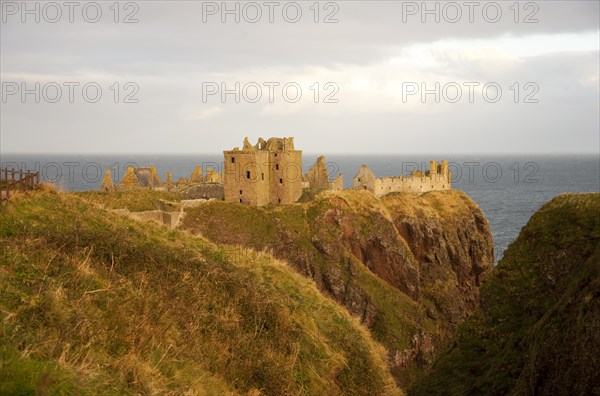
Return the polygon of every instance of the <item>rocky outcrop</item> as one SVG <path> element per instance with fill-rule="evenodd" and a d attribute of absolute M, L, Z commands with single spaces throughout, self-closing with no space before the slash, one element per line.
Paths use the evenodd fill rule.
<path fill-rule="evenodd" d="M 345 257 L 351 257 L 356 259 L 377 276 L 415 301 L 419 300 L 419 270 L 417 262 L 410 252 L 409 247 L 398 232 L 384 206 L 370 194 L 365 192 L 359 192 L 360 201 L 347 200 L 348 194 L 336 195 L 323 199 L 319 206 L 312 208 L 314 215 L 311 225 L 312 243 L 327 260 L 339 260 Z"/>
<path fill-rule="evenodd" d="M 477 305 L 479 282 L 493 264 L 493 247 L 490 228 L 481 211 L 464 193 L 457 191 L 432 192 L 422 195 L 402 193 L 377 199 L 368 191 L 328 192 L 318 195 L 314 200 L 301 204 L 258 208 L 215 201 L 187 211 L 181 227 L 217 242 L 245 246 L 267 251 L 288 262 L 304 275 L 314 280 L 318 287 L 343 305 L 369 327 L 374 335 L 388 350 L 390 364 L 400 384 L 411 383 L 416 368 L 426 366 L 456 328 Z"/>
<path fill-rule="evenodd" d="M 419 264 L 420 284 L 426 299 L 434 304 L 428 307 L 428 314 L 434 318 L 441 317 L 444 325 L 453 330 L 476 308 L 478 303 L 480 282 L 492 267 L 493 259 L 493 242 L 488 222 L 483 213 L 468 196 L 460 192 L 433 192 L 425 195 L 407 194 L 390 195 L 381 198 L 392 214 L 394 225 L 409 247 L 412 254 Z"/>
<path fill-rule="evenodd" d="M 600 361 L 597 354 L 600 349 L 600 194 L 567 194 L 559 196 L 545 205 L 533 216 L 517 238 L 507 249 L 502 260 L 482 285 L 480 308 L 459 328 L 452 345 L 434 364 L 430 372 L 413 387 L 412 393 L 416 395 L 444 394 L 451 395 L 479 394 L 498 395 L 587 395 L 600 393 Z"/>

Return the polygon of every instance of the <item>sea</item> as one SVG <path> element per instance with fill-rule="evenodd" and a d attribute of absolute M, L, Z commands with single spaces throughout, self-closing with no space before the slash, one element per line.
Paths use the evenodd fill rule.
<path fill-rule="evenodd" d="M 600 192 L 600 155 L 458 155 L 441 157 L 430 155 L 400 154 L 394 155 L 324 154 L 331 179 L 343 173 L 345 187 L 351 187 L 353 178 L 362 164 L 368 165 L 378 177 L 385 176 L 407 175 L 414 169 L 428 170 L 430 159 L 448 160 L 452 176 L 452 188 L 464 191 L 480 206 L 489 221 L 494 237 L 496 261 L 500 260 L 505 249 L 517 236 L 529 219 L 543 204 L 562 193 Z M 223 154 L 166 155 L 136 154 L 87 155 L 79 154 L 34 155 L 30 154 L 0 154 L 1 167 L 39 171 L 44 181 L 54 183 L 61 189 L 67 191 L 99 190 L 105 168 L 110 168 L 113 180 L 118 182 L 128 166 L 156 166 L 158 174 L 164 182 L 166 172 L 172 172 L 174 181 L 181 177 L 187 178 L 196 166 L 202 166 L 204 171 L 209 167 L 218 171 L 222 169 Z M 304 173 L 315 162 L 317 155 L 303 154 L 303 169 Z"/>

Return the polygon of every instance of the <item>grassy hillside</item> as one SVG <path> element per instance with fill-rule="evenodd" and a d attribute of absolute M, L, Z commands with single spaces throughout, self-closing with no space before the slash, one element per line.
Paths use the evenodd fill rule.
<path fill-rule="evenodd" d="M 115 209 L 127 209 L 132 212 L 147 211 L 158 209 L 158 200 L 175 201 L 179 201 L 183 198 L 180 193 L 154 190 L 141 190 L 132 190 L 112 192 L 96 191 L 74 192 L 72 194 L 82 198 L 86 201 L 92 203 L 98 203 L 106 208 Z"/>
<path fill-rule="evenodd" d="M 91 205 L 76 195 L 37 192 L 32 196 L 16 198 L 0 209 L 0 304 L 2 324 L 1 333 L 0 394 L 69 393 L 96 394 L 261 394 L 394 394 L 399 392 L 385 364 L 385 352 L 345 310 L 321 294 L 312 283 L 268 255 L 247 250 L 222 247 L 182 232 L 136 222 Z M 130 197 L 131 210 L 148 210 L 148 201 Z"/>
<path fill-rule="evenodd" d="M 321 201 L 309 207 L 298 205 L 289 205 L 276 207 L 260 208 L 215 201 L 196 208 L 189 209 L 184 220 L 184 228 L 221 243 L 246 246 L 259 250 L 269 249 L 277 256 L 289 260 L 308 276 L 313 274 L 316 281 L 332 293 L 339 289 L 340 294 L 350 290 L 354 291 L 339 297 L 348 299 L 348 303 L 355 306 L 355 314 L 364 319 L 370 319 L 379 339 L 386 344 L 394 343 L 397 348 L 409 347 L 412 335 L 423 325 L 424 315 L 414 301 L 385 282 L 370 271 L 359 261 L 350 257 L 344 258 L 332 251 L 331 258 L 318 249 L 328 250 L 331 245 L 341 245 L 341 240 L 336 237 L 336 229 L 315 221 L 321 212 L 336 209 L 334 203 L 327 201 Z M 353 217 L 353 208 L 340 206 L 338 210 L 349 210 L 348 216 Z M 364 220 L 363 216 L 354 217 L 356 221 Z M 373 318 L 365 318 L 374 313 L 370 311 L 377 311 Z"/>
<path fill-rule="evenodd" d="M 460 329 L 452 346 L 440 356 L 427 376 L 414 387 L 411 393 L 417 395 L 445 394 L 450 395 L 482 394 L 491 395 L 517 394 L 538 395 L 585 395 L 600 394 L 600 286 L 600 194 L 560 195 L 540 209 L 522 230 L 518 238 L 510 245 L 501 261 L 481 288 L 481 307 Z"/>
<path fill-rule="evenodd" d="M 215 201 L 187 210 L 181 227 L 219 243 L 240 245 L 270 252 L 293 265 L 300 273 L 314 280 L 319 288 L 333 297 L 369 327 L 375 339 L 387 348 L 394 375 L 402 385 L 409 384 L 431 360 L 433 355 L 477 303 L 478 280 L 492 266 L 493 248 L 490 229 L 481 211 L 465 194 L 458 191 L 435 192 L 423 195 L 405 194 L 378 199 L 366 191 L 325 192 L 299 204 L 279 206 L 251 207 L 239 204 Z M 426 258 L 423 249 L 430 254 Z"/>

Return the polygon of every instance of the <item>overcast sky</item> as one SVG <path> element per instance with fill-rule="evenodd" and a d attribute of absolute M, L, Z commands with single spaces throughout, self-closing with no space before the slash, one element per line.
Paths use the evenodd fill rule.
<path fill-rule="evenodd" d="M 296 136 L 296 147 L 310 153 L 600 153 L 599 99 L 599 1 L 443 2 L 364 1 L 228 2 L 224 11 L 222 2 L 162 1 L 112 2 L 29 2 L 25 11 L 22 2 L 2 1 L 0 77 L 2 84 L 0 152 L 44 153 L 196 153 L 217 152 L 241 145 L 244 137 Z"/>

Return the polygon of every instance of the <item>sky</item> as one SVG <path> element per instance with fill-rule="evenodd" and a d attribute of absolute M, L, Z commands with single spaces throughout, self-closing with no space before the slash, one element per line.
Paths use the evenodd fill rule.
<path fill-rule="evenodd" d="M 0 107 L 0 153 L 212 153 L 241 146 L 244 138 L 295 136 L 296 148 L 311 153 L 479 153 L 548 154 L 600 153 L 599 97 L 600 43 L 599 1 L 459 1 L 455 2 L 369 1 L 268 1 L 246 2 L 166 1 L 26 2 L 1 0 L 0 77 L 3 86 Z"/>

